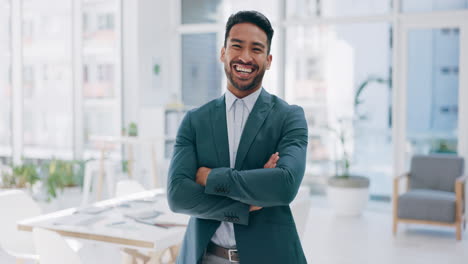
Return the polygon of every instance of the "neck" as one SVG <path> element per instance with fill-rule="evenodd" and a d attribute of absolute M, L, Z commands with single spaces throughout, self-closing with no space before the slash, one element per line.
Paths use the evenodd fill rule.
<path fill-rule="evenodd" d="M 238 89 L 229 84 L 228 83 L 227 89 L 238 98 L 241 99 L 255 92 L 263 86 L 261 84 L 253 89 L 248 90 L 244 91 Z"/>

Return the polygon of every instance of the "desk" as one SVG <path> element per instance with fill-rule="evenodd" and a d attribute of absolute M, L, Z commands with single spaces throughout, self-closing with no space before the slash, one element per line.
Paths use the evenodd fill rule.
<path fill-rule="evenodd" d="M 160 251 L 174 245 L 179 244 L 182 240 L 189 218 L 188 216 L 171 212 L 168 206 L 166 196 L 164 190 L 160 189 L 156 189 L 148 191 L 142 192 L 123 197 L 98 202 L 89 207 L 83 208 L 72 208 L 20 221 L 17 226 L 19 230 L 31 232 L 34 227 L 39 227 L 55 231 L 66 237 L 83 239 L 113 244 L 121 247 L 137 249 L 144 249 L 152 251 Z M 139 218 L 131 218 L 146 212 L 152 212 L 157 211 L 163 214 L 149 220 L 159 223 L 170 223 L 178 226 L 167 228 L 160 227 L 149 224 L 144 224 L 137 221 Z"/>

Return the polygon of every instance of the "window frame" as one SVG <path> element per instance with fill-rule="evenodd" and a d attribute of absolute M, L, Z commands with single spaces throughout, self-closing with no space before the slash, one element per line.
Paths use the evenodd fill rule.
<path fill-rule="evenodd" d="M 71 159 L 81 159 L 85 157 L 96 157 L 99 155 L 98 151 L 85 151 L 84 143 L 84 123 L 85 99 L 83 95 L 84 72 L 83 71 L 83 34 L 84 30 L 83 17 L 83 0 L 71 0 L 71 17 L 72 31 L 70 45 L 71 45 L 72 89 L 73 106 L 72 115 L 72 156 L 53 153 L 53 156 L 47 154 L 36 152 L 24 153 L 24 147 L 23 130 L 24 132 L 23 107 L 24 93 L 23 89 L 24 79 L 24 64 L 22 52 L 23 48 L 22 44 L 24 36 L 23 5 L 23 0 L 10 0 L 10 17 L 11 63 L 12 97 L 11 107 L 12 123 L 11 129 L 12 139 L 12 160 L 14 164 L 21 164 L 23 158 L 30 159 L 56 158 Z M 118 127 L 122 127 L 122 108 L 123 104 L 122 99 L 122 62 L 123 58 L 122 45 L 122 0 L 114 0 L 117 7 L 116 13 L 112 20 L 112 28 L 114 28 L 116 33 L 116 54 L 118 54 L 112 74 L 114 83 L 115 90 L 113 91 L 114 97 L 111 102 L 108 100 L 98 101 L 100 100 L 93 100 L 92 104 L 107 106 L 111 104 L 115 107 L 119 122 Z M 90 27 L 89 15 L 85 26 Z M 106 24 L 109 24 L 108 13 L 106 16 Z M 31 29 L 31 34 L 35 34 Z M 88 70 L 88 80 L 90 78 Z"/>

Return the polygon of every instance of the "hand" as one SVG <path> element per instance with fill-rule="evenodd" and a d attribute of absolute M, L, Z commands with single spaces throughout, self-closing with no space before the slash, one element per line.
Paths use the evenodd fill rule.
<path fill-rule="evenodd" d="M 196 177 L 196 183 L 202 185 L 202 186 L 206 186 L 207 179 L 209 174 L 211 170 L 210 168 L 205 167 L 201 167 L 197 170 Z"/>
<path fill-rule="evenodd" d="M 262 207 L 251 205 L 250 206 L 249 212 L 257 211 L 258 210 L 262 209 Z"/>
<path fill-rule="evenodd" d="M 264 168 L 275 168 L 280 157 L 279 156 L 279 152 L 275 152 L 277 153 L 272 154 L 270 158 L 264 166 Z"/>

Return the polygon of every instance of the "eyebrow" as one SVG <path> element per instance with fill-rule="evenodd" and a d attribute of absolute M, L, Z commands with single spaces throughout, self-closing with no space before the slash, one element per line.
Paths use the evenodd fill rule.
<path fill-rule="evenodd" d="M 239 39 L 233 38 L 230 41 L 232 42 L 241 43 L 241 44 L 245 42 L 245 41 Z M 257 42 L 253 42 L 254 47 L 255 46 L 259 46 L 263 48 L 265 48 L 265 45 L 263 43 Z"/>

